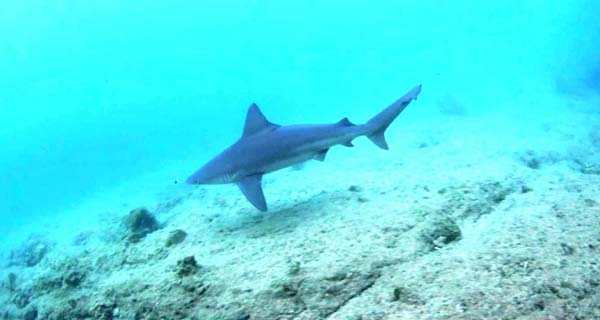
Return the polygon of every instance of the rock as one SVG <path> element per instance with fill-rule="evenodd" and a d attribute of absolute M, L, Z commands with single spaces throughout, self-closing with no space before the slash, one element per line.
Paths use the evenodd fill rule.
<path fill-rule="evenodd" d="M 125 222 L 128 233 L 129 233 L 127 237 L 128 241 L 133 243 L 137 243 L 147 235 L 159 229 L 159 224 L 155 217 L 145 208 L 138 208 L 131 210 Z"/>
<path fill-rule="evenodd" d="M 243 310 L 239 310 L 241 311 L 237 311 L 231 318 L 233 320 L 250 320 L 251 318 L 250 314 Z"/>
<path fill-rule="evenodd" d="M 345 279 L 348 275 L 346 271 L 342 270 L 336 272 L 330 276 L 325 277 L 326 280 L 331 281 L 341 281 Z"/>
<path fill-rule="evenodd" d="M 298 294 L 299 287 L 299 283 L 296 281 L 277 281 L 270 286 L 273 288 L 273 298 L 278 299 L 292 298 Z"/>
<path fill-rule="evenodd" d="M 449 216 L 455 219 L 460 220 L 468 218 L 475 220 L 479 219 L 481 216 L 489 214 L 512 193 L 515 191 L 516 186 L 509 184 L 497 182 L 487 182 L 471 185 L 466 185 L 455 187 L 449 187 L 445 189 L 443 195 L 448 198 L 441 211 L 444 215 Z"/>
<path fill-rule="evenodd" d="M 301 263 L 298 261 L 290 261 L 289 264 L 287 274 L 290 276 L 294 276 L 299 274 L 301 270 Z"/>
<path fill-rule="evenodd" d="M 519 156 L 520 162 L 532 169 L 538 169 L 544 164 L 554 164 L 559 161 L 561 157 L 558 153 L 554 152 L 548 152 L 541 154 L 537 153 L 532 150 L 527 150 Z"/>
<path fill-rule="evenodd" d="M 528 193 L 533 191 L 534 190 L 530 187 L 526 185 L 522 185 L 521 188 L 521 193 Z"/>
<path fill-rule="evenodd" d="M 600 163 L 589 163 L 581 166 L 581 170 L 580 168 L 581 173 L 585 174 L 596 175 L 600 175 Z"/>
<path fill-rule="evenodd" d="M 72 270 L 72 271 L 67 272 L 65 276 L 63 278 L 63 286 L 73 288 L 77 287 L 83 282 L 85 278 L 85 274 L 81 272 L 76 270 Z"/>
<path fill-rule="evenodd" d="M 182 278 L 179 284 L 181 288 L 189 294 L 194 294 L 195 296 L 199 296 L 204 294 L 209 288 L 209 284 L 205 284 L 203 280 L 198 278 L 199 277 L 185 277 L 183 278 Z"/>
<path fill-rule="evenodd" d="M 93 233 L 92 231 L 86 231 L 79 233 L 73 240 L 73 244 L 76 245 L 85 245 L 89 240 Z"/>
<path fill-rule="evenodd" d="M 30 253 L 31 253 L 26 262 L 27 267 L 28 266 L 34 266 L 38 264 L 43 258 L 46 255 L 47 251 L 47 245 L 43 243 L 39 243 L 34 247 L 32 249 Z"/>
<path fill-rule="evenodd" d="M 23 319 L 26 320 L 36 320 L 38 316 L 38 311 L 36 307 L 32 307 L 28 308 L 23 315 Z"/>
<path fill-rule="evenodd" d="M 49 249 L 49 245 L 45 241 L 40 238 L 36 236 L 31 236 L 21 247 L 15 250 L 11 251 L 9 259 L 9 265 L 18 265 L 23 266 L 32 267 L 36 265 L 44 258 L 47 253 Z"/>
<path fill-rule="evenodd" d="M 258 293 L 250 304 L 244 304 L 245 308 L 254 319 L 291 319 L 295 318 L 310 319 L 324 319 L 328 318 L 350 300 L 358 296 L 373 285 L 380 276 L 379 271 L 355 271 L 348 268 L 341 268 L 327 276 L 320 275 L 315 277 L 309 274 L 303 276 L 299 275 L 292 278 L 284 277 L 273 282 L 268 290 Z"/>
<path fill-rule="evenodd" d="M 304 278 L 298 290 L 299 300 L 306 304 L 306 311 L 308 316 L 317 319 L 323 319 L 328 317 L 337 310 L 349 300 L 357 296 L 364 291 L 371 287 L 380 276 L 380 273 L 376 271 L 359 272 L 348 270 L 341 270 L 328 277 L 319 279 L 311 278 Z"/>
<path fill-rule="evenodd" d="M 176 229 L 171 231 L 166 241 L 166 246 L 169 247 L 179 244 L 184 241 L 187 236 L 186 232 L 180 229 Z"/>
<path fill-rule="evenodd" d="M 11 301 L 12 303 L 20 309 L 24 308 L 30 303 L 31 299 L 31 293 L 27 290 L 19 290 L 12 296 Z"/>
<path fill-rule="evenodd" d="M 461 231 L 457 224 L 450 218 L 440 215 L 432 215 L 428 220 L 420 233 L 420 238 L 431 251 L 442 247 L 456 241 L 460 240 L 461 236 Z"/>
<path fill-rule="evenodd" d="M 33 286 L 33 290 L 39 293 L 45 293 L 53 291 L 62 287 L 62 280 L 60 276 L 44 274 L 35 278 L 34 277 Z"/>
<path fill-rule="evenodd" d="M 347 189 L 351 192 L 360 192 L 362 191 L 362 187 L 361 187 L 357 185 L 352 185 Z"/>
<path fill-rule="evenodd" d="M 541 163 L 539 159 L 534 156 L 534 154 L 529 154 L 528 152 L 525 156 L 521 156 L 521 159 L 520 157 L 521 162 L 531 169 L 539 169 L 541 165 Z"/>
<path fill-rule="evenodd" d="M 111 304 L 99 303 L 100 304 L 96 304 L 91 308 L 91 312 L 93 316 L 93 319 L 104 320 L 113 320 L 114 318 L 114 313 L 113 313 L 116 306 L 115 304 Z"/>
<path fill-rule="evenodd" d="M 414 305 L 418 304 L 422 304 L 423 302 L 418 296 L 405 288 L 401 287 L 395 287 L 392 293 L 391 300 L 391 301 Z"/>
<path fill-rule="evenodd" d="M 566 255 L 573 255 L 575 252 L 575 248 L 565 243 L 561 243 L 560 245 L 562 250 L 565 256 Z"/>
<path fill-rule="evenodd" d="M 16 319 L 16 317 L 11 310 L 3 310 L 1 311 L 0 312 L 0 319 L 4 319 L 2 320 L 9 319 Z"/>
<path fill-rule="evenodd" d="M 157 214 L 158 213 L 163 213 L 168 212 L 174 208 L 175 207 L 184 202 L 184 198 L 182 197 L 177 197 L 167 201 L 159 203 L 156 209 Z"/>
<path fill-rule="evenodd" d="M 192 275 L 196 273 L 199 267 L 196 261 L 194 256 L 189 256 L 177 261 L 176 269 L 176 273 L 180 278 Z"/>
<path fill-rule="evenodd" d="M 13 272 L 9 272 L 9 273 L 7 276 L 7 280 L 6 285 L 8 290 L 12 292 L 15 291 L 17 284 L 16 285 L 17 279 L 17 275 Z"/>

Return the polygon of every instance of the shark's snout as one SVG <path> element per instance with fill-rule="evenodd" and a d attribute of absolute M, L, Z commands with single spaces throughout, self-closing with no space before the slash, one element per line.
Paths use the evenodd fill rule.
<path fill-rule="evenodd" d="M 210 180 L 206 172 L 203 167 L 187 178 L 186 182 L 189 184 L 208 184 Z"/>
<path fill-rule="evenodd" d="M 219 156 L 206 164 L 189 177 L 187 178 L 186 182 L 190 184 L 224 184 L 234 182 L 238 175 L 232 171 L 230 167 L 220 161 Z"/>

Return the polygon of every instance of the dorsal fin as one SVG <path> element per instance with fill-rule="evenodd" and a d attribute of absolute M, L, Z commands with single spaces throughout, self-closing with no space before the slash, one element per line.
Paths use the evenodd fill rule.
<path fill-rule="evenodd" d="M 354 126 L 356 125 L 349 121 L 349 120 L 346 116 L 345 118 L 344 118 L 338 122 L 337 123 L 338 125 L 343 126 Z"/>
<path fill-rule="evenodd" d="M 271 128 L 277 126 L 272 123 L 268 121 L 259 108 L 255 103 L 252 103 L 249 108 L 247 114 L 245 125 L 242 137 L 246 137 L 263 131 Z"/>

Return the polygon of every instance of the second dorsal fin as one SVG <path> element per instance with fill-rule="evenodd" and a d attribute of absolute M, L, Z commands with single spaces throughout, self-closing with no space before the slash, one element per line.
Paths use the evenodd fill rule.
<path fill-rule="evenodd" d="M 346 117 L 341 120 L 337 122 L 337 125 L 343 126 L 345 127 L 350 126 L 354 126 L 356 125 L 351 122 L 350 123 L 349 119 Z"/>

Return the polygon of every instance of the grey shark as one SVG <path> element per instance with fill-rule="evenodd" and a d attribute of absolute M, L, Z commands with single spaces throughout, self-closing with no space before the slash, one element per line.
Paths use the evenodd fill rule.
<path fill-rule="evenodd" d="M 421 90 L 420 84 L 371 119 L 366 124 L 355 125 L 346 118 L 334 124 L 300 125 L 283 126 L 272 123 L 264 116 L 257 105 L 253 103 L 248 110 L 242 137 L 236 142 L 202 167 L 187 179 L 187 183 L 194 184 L 217 184 L 236 183 L 249 202 L 259 210 L 266 211 L 267 205 L 262 188 L 262 175 L 312 159 L 323 161 L 329 149 L 337 144 L 352 147 L 352 140 L 360 136 L 365 136 L 382 149 L 387 150 L 388 146 L 383 133 L 412 100 L 416 99 Z"/>

